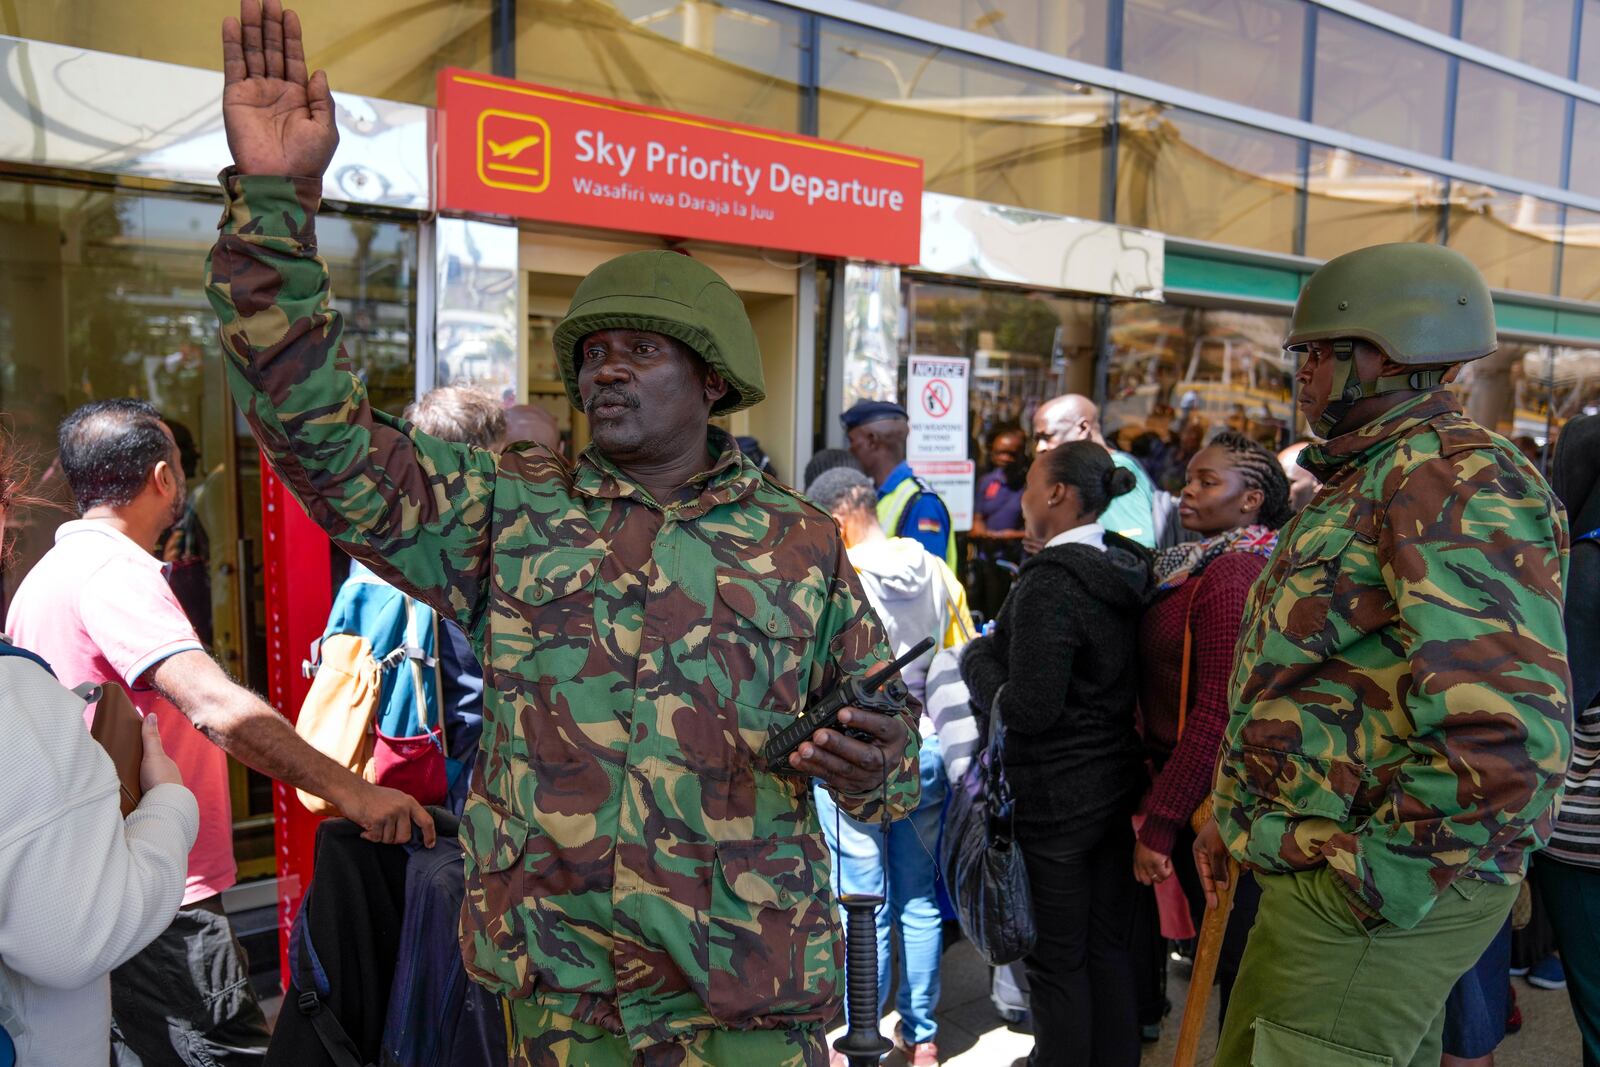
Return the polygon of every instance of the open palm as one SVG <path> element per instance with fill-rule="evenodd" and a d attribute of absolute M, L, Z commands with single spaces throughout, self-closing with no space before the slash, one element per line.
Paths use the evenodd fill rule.
<path fill-rule="evenodd" d="M 282 9 L 280 0 L 241 0 L 240 19 L 225 18 L 222 29 L 224 71 L 223 116 L 228 145 L 240 173 L 321 177 L 338 143 L 331 93 L 322 70 L 308 77 L 298 15 Z"/>

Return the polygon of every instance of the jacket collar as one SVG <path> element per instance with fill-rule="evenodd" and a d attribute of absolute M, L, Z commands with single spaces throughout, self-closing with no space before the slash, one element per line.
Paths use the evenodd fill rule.
<path fill-rule="evenodd" d="M 708 426 L 707 442 L 716 459 L 708 470 L 693 477 L 688 483 L 699 487 L 698 495 L 693 499 L 665 506 L 653 500 L 644 488 L 626 476 L 592 444 L 585 449 L 576 465 L 573 486 L 575 492 L 592 498 L 617 500 L 631 498 L 681 521 L 698 518 L 714 507 L 740 500 L 754 493 L 761 481 L 761 475 L 743 455 L 732 436 L 720 427 Z"/>
<path fill-rule="evenodd" d="M 1326 441 L 1310 445 L 1301 452 L 1300 463 L 1325 484 L 1343 468 L 1359 460 L 1379 447 L 1394 441 L 1443 416 L 1461 414 L 1460 404 L 1452 390 L 1440 388 L 1428 392 L 1395 408 L 1354 430 Z"/>
<path fill-rule="evenodd" d="M 882 485 L 878 487 L 878 495 L 880 499 L 893 492 L 903 482 L 914 477 L 914 473 L 909 461 L 901 461 L 888 475 Z"/>

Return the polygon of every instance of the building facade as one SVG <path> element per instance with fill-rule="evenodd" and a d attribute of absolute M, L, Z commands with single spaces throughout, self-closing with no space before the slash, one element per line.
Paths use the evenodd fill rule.
<path fill-rule="evenodd" d="M 343 144 L 327 179 L 320 233 L 352 357 L 377 405 L 393 412 L 436 383 L 471 380 L 552 412 L 573 449 L 587 434 L 563 395 L 549 337 L 580 277 L 606 258 L 629 249 L 681 245 L 722 272 L 745 298 L 763 348 L 770 398 L 729 427 L 759 437 L 781 475 L 796 479 L 812 450 L 842 441 L 836 414 L 856 396 L 904 396 L 908 359 L 921 354 L 970 359 L 969 428 L 980 470 L 985 431 L 1028 419 L 1039 401 L 1066 390 L 1093 394 L 1125 444 L 1162 419 L 1237 426 L 1275 442 L 1296 436 L 1292 367 L 1279 347 L 1303 278 L 1324 259 L 1377 241 L 1414 240 L 1455 246 L 1480 266 L 1495 291 L 1503 348 L 1457 382 L 1478 419 L 1542 449 L 1567 418 L 1600 404 L 1600 0 L 434 0 L 345 0 L 302 6 L 312 65 L 326 67 L 338 101 Z M 53 459 L 55 424 L 78 403 L 115 394 L 148 397 L 193 440 L 190 480 L 200 540 L 173 552 L 217 657 L 246 683 L 290 695 L 271 673 L 302 655 L 282 625 L 287 577 L 273 585 L 274 494 L 223 383 L 213 323 L 199 284 L 221 201 L 211 177 L 227 160 L 220 126 L 217 27 L 232 1 L 24 0 L 0 15 L 0 406 L 14 435 L 38 457 L 42 492 L 61 506 L 21 517 L 18 564 L 0 579 L 0 608 L 70 506 Z M 896 266 L 613 230 L 600 211 L 589 226 L 435 212 L 435 89 L 446 66 L 919 158 L 925 169 L 921 262 Z M 234 796 L 242 873 L 266 878 L 279 870 L 272 834 L 284 817 L 268 783 L 238 768 Z"/>

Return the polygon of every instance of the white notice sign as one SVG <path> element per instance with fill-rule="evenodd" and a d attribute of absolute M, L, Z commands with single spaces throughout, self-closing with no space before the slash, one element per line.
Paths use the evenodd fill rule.
<path fill-rule="evenodd" d="M 928 484 L 943 501 L 950 513 L 953 528 L 957 533 L 971 529 L 974 506 L 975 482 L 975 462 L 963 459 L 958 461 L 929 461 L 913 460 L 912 465 L 914 473 Z"/>
<path fill-rule="evenodd" d="M 913 355 L 909 358 L 906 408 L 909 416 L 908 458 L 914 465 L 921 461 L 958 462 L 968 460 L 968 403 L 970 362 L 967 358 Z"/>

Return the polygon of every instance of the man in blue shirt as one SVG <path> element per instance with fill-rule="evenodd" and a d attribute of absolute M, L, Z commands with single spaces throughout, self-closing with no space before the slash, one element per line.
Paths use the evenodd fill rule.
<path fill-rule="evenodd" d="M 910 425 L 906 409 L 890 401 L 861 400 L 843 413 L 841 420 L 848 437 L 850 452 L 877 487 L 879 523 L 890 536 L 908 537 L 919 541 L 929 552 L 956 571 L 957 562 L 953 529 L 948 508 L 927 483 L 918 478 L 905 458 Z"/>

